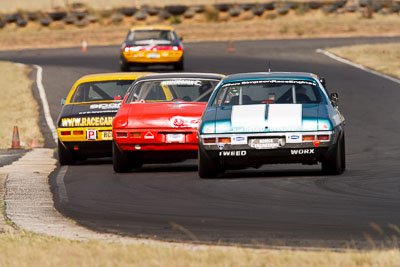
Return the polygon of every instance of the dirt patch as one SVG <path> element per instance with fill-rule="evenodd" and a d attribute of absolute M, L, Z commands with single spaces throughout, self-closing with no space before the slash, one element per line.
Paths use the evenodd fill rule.
<path fill-rule="evenodd" d="M 358 45 L 342 47 L 332 48 L 327 49 L 328 51 L 337 55 L 343 58 L 345 58 L 374 70 L 390 75 L 394 77 L 400 78 L 400 43 L 389 43 L 385 44 Z"/>
<path fill-rule="evenodd" d="M 400 15 L 375 15 L 373 19 L 362 19 L 359 14 L 348 14 L 326 15 L 320 10 L 311 11 L 301 16 L 294 14 L 293 9 L 290 14 L 272 19 L 261 17 L 246 21 L 212 22 L 207 23 L 201 19 L 192 18 L 174 26 L 180 36 L 184 37 L 184 42 L 242 40 L 300 38 L 339 37 L 370 36 L 400 36 Z M 44 29 L 37 25 L 28 25 L 25 29 L 13 28 L 3 29 L 0 36 L 0 49 L 5 50 L 68 47 L 81 46 L 83 39 L 87 42 L 89 46 L 116 45 L 121 45 L 124 40 L 129 29 L 132 25 L 132 18 L 126 18 L 118 25 L 110 25 L 104 21 L 104 25 L 92 24 L 84 28 L 65 25 L 61 22 L 57 22 Z M 157 22 L 136 22 L 135 25 L 150 24 Z"/>
<path fill-rule="evenodd" d="M 1 93 L 0 104 L 1 107 L 0 112 L 0 149 L 11 148 L 14 126 L 18 126 L 19 137 L 21 146 L 30 146 L 43 144 L 43 140 L 38 124 L 39 113 L 37 103 L 34 99 L 31 90 L 32 82 L 29 78 L 30 68 L 24 65 L 7 62 L 0 62 L 0 95 Z"/>

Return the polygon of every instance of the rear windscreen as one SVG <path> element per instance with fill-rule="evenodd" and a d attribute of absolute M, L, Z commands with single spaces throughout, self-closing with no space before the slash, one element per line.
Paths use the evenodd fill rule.
<path fill-rule="evenodd" d="M 212 105 L 240 105 L 259 104 L 288 103 L 313 104 L 322 103 L 322 96 L 315 82 L 303 80 L 259 80 L 255 81 L 244 81 L 224 84 L 219 90 L 217 95 Z"/>
<path fill-rule="evenodd" d="M 115 100 L 122 100 L 127 90 L 134 80 L 119 80 L 115 81 L 88 82 L 79 84 L 74 93 L 70 101 L 71 103 L 84 102 L 98 101 Z"/>
<path fill-rule="evenodd" d="M 217 80 L 201 79 L 164 79 L 166 80 L 146 81 L 139 83 L 134 87 L 127 100 L 127 102 L 139 101 L 152 102 L 157 102 L 161 101 L 166 102 L 172 102 L 176 101 L 183 102 L 207 102 L 214 88 L 218 82 Z"/>
<path fill-rule="evenodd" d="M 164 44 L 165 45 L 171 45 L 176 44 L 178 43 L 178 39 L 176 35 L 173 31 L 165 30 L 136 30 L 129 32 L 129 33 L 126 40 L 128 44 L 141 45 L 147 45 L 151 44 L 160 45 Z"/>

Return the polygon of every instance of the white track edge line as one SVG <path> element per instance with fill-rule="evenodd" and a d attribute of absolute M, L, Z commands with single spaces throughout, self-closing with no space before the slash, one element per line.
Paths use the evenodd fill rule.
<path fill-rule="evenodd" d="M 48 103 L 44 87 L 42 83 L 42 75 L 43 71 L 42 67 L 38 65 L 34 65 L 34 66 L 37 70 L 36 80 L 36 84 L 38 89 L 40 98 L 42 103 L 44 115 L 46 122 L 51 132 L 53 138 L 56 143 L 57 143 L 58 137 L 54 122 L 50 114 L 49 104 Z"/>
<path fill-rule="evenodd" d="M 346 59 L 338 56 L 325 50 L 321 49 L 316 49 L 316 52 L 319 53 L 323 54 L 335 60 L 354 67 L 370 73 L 390 80 L 396 83 L 400 84 L 400 80 L 388 75 L 381 73 L 365 67 L 364 66 Z"/>

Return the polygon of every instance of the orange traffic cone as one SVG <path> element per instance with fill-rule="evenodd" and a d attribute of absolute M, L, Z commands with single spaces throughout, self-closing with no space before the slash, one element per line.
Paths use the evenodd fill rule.
<path fill-rule="evenodd" d="M 37 139 L 36 135 L 30 144 L 30 147 L 33 148 L 39 147 L 38 146 L 38 137 Z"/>
<path fill-rule="evenodd" d="M 82 52 L 86 52 L 88 48 L 88 45 L 86 41 L 84 39 L 82 42 Z"/>
<path fill-rule="evenodd" d="M 227 51 L 230 52 L 234 52 L 235 50 L 234 46 L 233 48 L 233 44 L 232 40 L 229 40 Z"/>
<path fill-rule="evenodd" d="M 21 149 L 19 135 L 18 131 L 18 127 L 16 126 L 15 125 L 13 129 L 13 133 L 12 140 L 11 149 Z"/>

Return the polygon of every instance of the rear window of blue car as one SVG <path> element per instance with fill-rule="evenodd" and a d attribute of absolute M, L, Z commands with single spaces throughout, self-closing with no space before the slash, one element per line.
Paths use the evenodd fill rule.
<path fill-rule="evenodd" d="M 213 102 L 213 106 L 251 105 L 252 104 L 294 103 L 301 104 L 318 104 L 323 102 L 323 101 L 320 91 L 315 82 L 306 80 L 256 80 L 254 81 L 244 81 L 228 83 L 225 84 L 220 87 L 216 96 Z"/>

